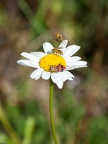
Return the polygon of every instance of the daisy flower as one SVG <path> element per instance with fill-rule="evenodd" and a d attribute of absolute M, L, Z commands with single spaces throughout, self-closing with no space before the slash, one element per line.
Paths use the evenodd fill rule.
<path fill-rule="evenodd" d="M 73 80 L 74 76 L 73 74 L 68 71 L 74 69 L 83 67 L 87 67 L 87 62 L 85 61 L 81 61 L 81 58 L 77 56 L 73 56 L 80 48 L 80 46 L 74 45 L 67 46 L 68 41 L 67 40 L 63 40 L 59 46 L 58 48 L 55 48 L 48 42 L 43 43 L 43 48 L 44 52 L 33 52 L 29 53 L 23 52 L 22 51 L 21 56 L 25 57 L 27 59 L 19 60 L 18 59 L 17 63 L 24 66 L 27 66 L 32 67 L 37 69 L 33 71 L 30 76 L 33 79 L 38 80 L 40 77 L 44 79 L 44 80 L 48 80 L 50 77 L 54 83 L 61 89 L 63 87 L 63 83 L 67 80 Z"/>

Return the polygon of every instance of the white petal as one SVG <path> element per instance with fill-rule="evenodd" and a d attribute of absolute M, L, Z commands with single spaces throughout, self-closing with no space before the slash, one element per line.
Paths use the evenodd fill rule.
<path fill-rule="evenodd" d="M 61 89 L 63 86 L 63 82 L 59 76 L 59 74 L 57 73 L 51 73 L 51 78 L 54 83 L 56 83 L 56 85 L 59 86 L 57 87 Z"/>
<path fill-rule="evenodd" d="M 35 80 L 38 80 L 41 76 L 42 75 L 37 75 L 39 76 L 35 77 Z"/>
<path fill-rule="evenodd" d="M 71 45 L 69 46 L 65 49 L 63 57 L 66 57 L 64 58 L 69 57 L 76 53 L 80 48 L 80 46 L 75 45 Z"/>
<path fill-rule="evenodd" d="M 68 71 L 64 71 L 68 78 L 68 80 L 73 80 L 70 78 L 74 78 L 74 75 Z"/>
<path fill-rule="evenodd" d="M 36 57 L 28 53 L 24 52 L 22 53 L 21 54 L 21 55 L 30 60 L 38 62 L 36 61 L 39 61 Z"/>
<path fill-rule="evenodd" d="M 18 60 L 17 63 L 21 65 L 30 67 L 39 68 L 39 64 L 40 63 L 29 60 Z"/>
<path fill-rule="evenodd" d="M 64 83 L 66 80 L 74 80 L 72 78 L 73 76 L 70 72 L 66 71 L 62 72 L 59 72 L 59 76 Z"/>
<path fill-rule="evenodd" d="M 44 70 L 40 68 L 38 69 L 37 69 L 31 73 L 30 77 L 33 79 L 35 78 L 36 80 L 39 79 Z"/>
<path fill-rule="evenodd" d="M 62 51 L 64 51 L 67 45 L 68 41 L 69 40 L 63 40 L 59 46 L 60 49 L 61 47 Z"/>
<path fill-rule="evenodd" d="M 57 83 L 58 79 L 56 75 L 58 74 L 54 73 L 51 73 L 51 78 L 54 83 Z"/>
<path fill-rule="evenodd" d="M 69 66 L 67 67 L 72 66 L 72 64 L 73 64 L 80 60 L 81 58 L 77 56 L 72 56 L 74 57 L 65 58 L 66 62 L 66 65 Z"/>
<path fill-rule="evenodd" d="M 68 67 L 67 65 L 66 70 L 72 70 L 76 68 L 87 67 L 87 62 L 85 61 L 78 61 L 73 63 L 71 63 L 73 64 Z"/>
<path fill-rule="evenodd" d="M 62 81 L 65 82 L 67 79 L 67 77 L 65 73 L 63 72 L 59 72 L 59 75 Z"/>
<path fill-rule="evenodd" d="M 46 80 L 48 80 L 50 77 L 50 72 L 48 72 L 44 71 L 42 74 L 42 78 Z"/>
<path fill-rule="evenodd" d="M 43 43 L 43 47 L 44 51 L 46 54 L 51 53 L 51 52 L 54 47 L 48 42 L 44 42 L 46 43 Z"/>
<path fill-rule="evenodd" d="M 61 78 L 64 83 L 66 80 L 73 80 L 73 76 L 74 77 L 70 72 L 66 71 L 65 71 L 61 73 L 59 73 L 59 75 Z"/>
<path fill-rule="evenodd" d="M 31 52 L 30 54 L 36 57 L 41 57 L 45 56 L 45 53 L 41 52 Z"/>
<path fill-rule="evenodd" d="M 66 58 L 65 59 L 68 66 L 68 63 L 70 63 L 80 60 L 81 58 L 77 56 L 75 56 Z"/>

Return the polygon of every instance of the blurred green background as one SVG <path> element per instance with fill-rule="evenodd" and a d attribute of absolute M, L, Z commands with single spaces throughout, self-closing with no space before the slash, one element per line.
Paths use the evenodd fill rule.
<path fill-rule="evenodd" d="M 75 76 L 75 80 L 66 82 L 62 90 L 59 90 L 55 85 L 54 102 L 55 123 L 58 137 L 60 144 L 108 144 L 108 0 L 35 0 L 0 0 L 0 101 L 4 115 L 0 110 L 0 144 L 53 144 L 53 142 L 49 118 L 49 81 L 45 81 L 40 78 L 38 81 L 32 80 L 29 76 L 34 69 L 20 66 L 15 62 L 22 57 L 20 57 L 20 53 L 24 51 L 27 52 L 42 50 L 42 43 L 46 41 L 52 42 L 55 44 L 53 35 L 57 32 L 61 32 L 63 34 L 63 38 L 69 40 L 68 45 L 73 44 L 81 45 L 80 51 L 76 53 L 84 60 L 88 62 L 88 66 L 89 67 L 72 71 Z M 7 121 L 3 119 L 5 114 Z M 13 129 L 9 126 L 11 125 Z"/>

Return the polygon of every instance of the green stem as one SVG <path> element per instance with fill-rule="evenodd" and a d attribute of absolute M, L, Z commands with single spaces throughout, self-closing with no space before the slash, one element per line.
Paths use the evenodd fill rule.
<path fill-rule="evenodd" d="M 50 119 L 51 123 L 52 133 L 55 144 L 58 144 L 56 133 L 54 124 L 54 120 L 53 107 L 53 83 L 51 79 L 50 80 L 50 92 L 49 103 L 50 115 Z"/>
<path fill-rule="evenodd" d="M 21 140 L 20 139 L 14 130 L 11 126 L 7 119 L 6 118 L 2 108 L 1 103 L 0 104 L 0 118 L 1 122 L 7 131 L 10 136 L 16 144 L 21 144 Z"/>

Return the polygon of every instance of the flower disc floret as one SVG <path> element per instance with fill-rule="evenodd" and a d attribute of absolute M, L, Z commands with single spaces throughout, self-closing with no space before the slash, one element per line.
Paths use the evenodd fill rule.
<path fill-rule="evenodd" d="M 66 67 L 66 62 L 64 58 L 62 56 L 53 54 L 49 54 L 41 58 L 39 63 L 40 67 L 44 69 L 46 71 L 50 71 L 50 69 L 52 66 L 56 66 L 61 65 L 65 67 Z"/>

